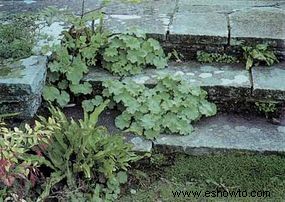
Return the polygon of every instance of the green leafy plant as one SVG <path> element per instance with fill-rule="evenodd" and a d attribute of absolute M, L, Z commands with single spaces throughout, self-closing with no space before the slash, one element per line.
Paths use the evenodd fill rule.
<path fill-rule="evenodd" d="M 40 177 L 39 166 L 44 163 L 47 164 L 49 163 L 37 153 L 37 148 L 42 146 L 48 143 L 48 140 L 51 134 L 51 132 L 41 127 L 40 125 L 36 124 L 36 127 L 32 128 L 26 124 L 23 129 L 17 128 L 9 129 L 2 120 L 0 123 L 0 189 L 6 189 L 1 196 L 6 197 L 10 196 L 10 194 L 14 194 L 14 199 L 17 200 L 28 194 L 31 188 L 37 185 Z M 6 115 L 1 117 L 7 117 Z"/>
<path fill-rule="evenodd" d="M 47 83 L 44 89 L 43 96 L 45 100 L 58 103 L 61 107 L 66 106 L 72 98 L 82 95 L 90 95 L 92 91 L 92 85 L 87 81 L 83 81 L 83 77 L 88 73 L 90 68 L 101 65 L 113 73 L 118 74 L 122 76 L 139 73 L 144 66 L 154 66 L 158 68 L 162 68 L 166 66 L 167 60 L 161 47 L 158 41 L 150 38 L 147 40 L 145 35 L 138 32 L 134 33 L 129 32 L 121 34 L 111 35 L 105 30 L 103 30 L 103 14 L 99 12 L 91 12 L 81 17 L 77 17 L 72 15 L 64 15 L 68 23 L 73 25 L 69 31 L 64 31 L 61 45 L 56 46 L 52 48 L 53 55 L 52 61 L 48 66 L 48 70 Z M 93 101 L 85 102 L 84 106 L 91 105 Z M 85 25 L 91 21 L 91 26 Z M 95 21 L 101 22 L 95 26 Z"/>
<path fill-rule="evenodd" d="M 270 47 L 266 44 L 259 44 L 254 47 L 250 46 L 244 46 L 242 47 L 243 51 L 243 55 L 246 62 L 246 69 L 248 70 L 254 66 L 258 66 L 260 63 L 264 63 L 268 66 L 270 66 L 276 62 L 278 62 L 278 60 L 273 51 L 268 48 Z"/>
<path fill-rule="evenodd" d="M 211 63 L 215 62 L 222 63 L 237 63 L 238 61 L 238 59 L 236 57 L 225 54 L 213 53 L 209 53 L 202 51 L 198 51 L 197 54 L 197 60 L 202 63 Z"/>
<path fill-rule="evenodd" d="M 53 172 L 47 181 L 45 189 L 40 198 L 47 197 L 51 189 L 59 182 L 65 178 L 67 182 L 67 189 L 72 190 L 80 187 L 78 180 L 79 176 L 86 184 L 90 189 L 85 190 L 88 194 L 84 195 L 90 199 L 101 198 L 111 202 L 117 197 L 120 192 L 120 184 L 125 183 L 127 178 L 126 171 L 130 162 L 135 161 L 139 158 L 131 151 L 132 147 L 124 142 L 123 137 L 116 135 L 110 135 L 105 127 L 96 126 L 99 114 L 105 109 L 109 101 L 106 101 L 97 107 L 90 115 L 85 111 L 84 118 L 78 122 L 68 120 L 62 112 L 55 108 L 51 108 L 52 115 L 49 119 L 41 118 L 41 124 L 43 128 L 48 128 L 52 133 L 51 142 L 43 152 L 43 154 L 52 165 Z M 107 184 L 100 183 L 100 181 Z"/>
<path fill-rule="evenodd" d="M 45 100 L 51 101 L 55 101 L 62 107 L 68 104 L 71 98 L 71 96 L 87 95 L 92 92 L 92 87 L 90 83 L 83 80 L 84 75 L 88 72 L 90 67 L 96 65 L 100 52 L 107 40 L 107 34 L 101 31 L 101 24 L 95 28 L 86 26 L 86 23 L 90 20 L 94 20 L 98 19 L 102 22 L 103 17 L 101 13 L 95 12 L 95 13 L 87 15 L 81 18 L 70 16 L 68 21 L 71 21 L 73 25 L 69 31 L 63 31 L 64 36 L 61 45 L 53 47 L 53 52 L 54 52 L 52 61 L 48 66 L 47 84 L 44 89 L 43 96 Z"/>
<path fill-rule="evenodd" d="M 267 118 L 269 117 L 267 116 L 271 113 L 272 113 L 276 112 L 277 108 L 276 103 L 264 102 L 255 102 L 255 104 L 257 108 L 260 112 L 264 113 Z"/>
<path fill-rule="evenodd" d="M 152 88 L 144 86 L 146 85 L 136 83 L 130 79 L 126 79 L 122 81 L 112 80 L 105 81 L 102 85 L 106 88 L 103 92 L 104 96 L 111 97 L 117 103 L 122 103 L 125 108 L 121 115 L 116 118 L 115 123 L 118 128 L 127 130 L 136 134 L 145 136 L 148 139 L 153 139 L 161 133 L 167 132 L 176 133 L 183 135 L 187 135 L 191 133 L 193 129 L 191 123 L 200 119 L 202 115 L 211 116 L 216 113 L 216 106 L 206 100 L 207 92 L 196 86 L 192 86 L 185 80 L 181 78 L 168 75 L 164 75 L 159 78 L 157 84 Z"/>
<path fill-rule="evenodd" d="M 139 73 L 147 66 L 152 66 L 158 68 L 163 68 L 167 66 L 167 58 L 164 53 L 164 52 L 159 43 L 159 42 L 151 38 L 147 39 L 146 38 L 145 34 L 140 33 L 136 32 L 127 32 L 129 33 L 121 34 L 110 37 L 106 48 L 103 54 L 103 66 L 111 72 L 118 75 L 123 76 L 134 75 Z"/>
<path fill-rule="evenodd" d="M 132 151 L 132 146 L 124 142 L 122 136 L 109 134 L 106 128 L 101 126 L 97 126 L 98 117 L 108 104 L 108 100 L 99 105 L 90 115 L 85 111 L 83 120 L 76 121 L 68 119 L 59 109 L 52 107 L 50 109 L 52 115 L 48 118 L 40 117 L 33 129 L 27 125 L 23 130 L 16 128 L 13 130 L 8 129 L 2 122 L 0 126 L 0 184 L 0 189 L 5 193 L 4 198 L 12 195 L 18 198 L 14 200 L 20 200 L 26 197 L 33 201 L 39 201 L 54 197 L 69 200 L 76 199 L 96 201 L 114 201 L 120 192 L 120 185 L 126 182 L 128 177 L 127 170 L 130 162 L 138 161 L 139 157 Z M 23 192 L 26 186 L 22 187 L 22 181 L 32 184 L 37 184 L 37 192 L 31 196 L 30 192 Z M 45 180 L 39 180 L 41 175 Z M 42 166 L 45 166 L 44 171 Z"/>

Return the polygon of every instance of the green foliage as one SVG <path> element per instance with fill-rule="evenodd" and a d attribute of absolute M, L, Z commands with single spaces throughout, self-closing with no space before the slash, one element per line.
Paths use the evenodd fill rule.
<path fill-rule="evenodd" d="M 258 110 L 266 115 L 267 118 L 269 113 L 273 113 L 276 112 L 277 109 L 276 104 L 277 103 L 265 102 L 255 102 L 255 104 Z"/>
<path fill-rule="evenodd" d="M 92 87 L 90 83 L 83 80 L 84 75 L 88 72 L 90 67 L 96 65 L 100 52 L 107 40 L 107 35 L 101 31 L 101 24 L 96 28 L 86 26 L 87 20 L 96 19 L 102 20 L 102 15 L 94 12 L 93 15 L 89 14 L 81 18 L 70 16 L 68 20 L 73 21 L 73 27 L 68 31 L 63 32 L 64 36 L 61 45 L 53 47 L 53 61 L 48 66 L 47 84 L 44 89 L 43 96 L 45 100 L 58 103 L 62 107 L 68 104 L 72 96 L 87 95 L 92 92 Z"/>
<path fill-rule="evenodd" d="M 155 153 L 151 155 L 150 160 L 152 165 L 158 167 L 159 167 L 166 163 L 167 159 L 166 156 L 160 153 Z"/>
<path fill-rule="evenodd" d="M 7 23 L 0 23 L 0 59 L 7 59 L 11 58 L 18 59 L 27 57 L 31 55 L 33 46 L 35 42 L 34 38 L 36 26 L 34 20 L 35 22 L 36 17 L 28 14 L 23 14 L 19 15 L 15 15 L 6 19 L 4 19 Z"/>
<path fill-rule="evenodd" d="M 147 39 L 145 35 L 140 33 L 136 33 L 128 32 L 130 33 L 121 34 L 110 37 L 108 42 L 107 47 L 104 51 L 103 56 L 103 66 L 111 72 L 120 76 L 125 76 L 138 74 L 147 66 L 152 66 L 158 68 L 163 68 L 167 66 L 167 59 L 165 55 L 163 50 L 160 45 L 159 42 L 151 38 Z"/>
<path fill-rule="evenodd" d="M 198 51 L 197 54 L 197 60 L 202 63 L 211 63 L 215 62 L 222 63 L 237 63 L 238 61 L 236 57 L 224 54 L 214 53 L 209 53 L 202 51 Z"/>
<path fill-rule="evenodd" d="M 30 181 L 41 185 L 38 189 L 39 196 L 35 197 L 39 200 L 44 200 L 50 197 L 59 197 L 67 200 L 100 201 L 114 201 L 120 192 L 120 185 L 127 182 L 127 170 L 130 163 L 139 159 L 132 151 L 132 146 L 125 143 L 122 137 L 118 135 L 110 135 L 105 127 L 97 126 L 98 117 L 110 101 L 105 101 L 90 114 L 84 112 L 84 119 L 77 122 L 69 119 L 58 109 L 51 107 L 50 109 L 52 116 L 47 119 L 42 117 L 35 123 L 35 128 L 30 128 L 27 124 L 24 130 L 17 129 L 9 130 L 2 123 L 0 130 L 1 134 L 0 149 L 0 170 L 1 174 L 0 183 L 0 188 L 2 188 L 1 181 L 11 194 L 16 192 L 19 196 L 28 197 L 28 194 L 20 194 L 21 189 L 12 189 L 17 176 L 21 179 L 33 176 Z M 30 175 L 37 168 L 42 165 L 46 165 L 45 171 L 49 170 L 50 174 L 45 176 L 45 183 L 35 182 L 37 175 Z M 53 190 L 59 190 L 64 194 L 53 193 Z M 40 168 L 36 170 L 40 174 Z M 38 155 L 32 154 L 34 151 Z"/>
<path fill-rule="evenodd" d="M 73 25 L 71 30 L 62 32 L 64 36 L 61 44 L 52 48 L 53 56 L 52 61 L 48 66 L 47 84 L 44 89 L 43 94 L 44 99 L 48 101 L 55 102 L 62 107 L 66 106 L 74 96 L 89 95 L 92 91 L 92 87 L 90 83 L 82 79 L 88 73 L 90 68 L 101 65 L 113 73 L 121 75 L 120 76 L 139 73 L 146 65 L 164 68 L 167 64 L 167 59 L 158 41 L 151 39 L 146 39 L 145 35 L 140 33 L 131 33 L 119 34 L 112 36 L 103 30 L 103 14 L 99 12 L 92 12 L 80 17 L 69 15 L 63 15 L 66 21 Z M 84 107 L 88 107 L 89 112 L 92 108 L 93 100 L 84 102 Z M 49 16 L 48 13 L 54 13 L 54 10 L 47 10 L 46 16 Z M 100 21 L 99 25 L 94 26 L 96 20 Z M 85 24 L 92 22 L 91 28 Z"/>
<path fill-rule="evenodd" d="M 106 87 L 103 94 L 108 97 L 112 97 L 116 103 L 122 103 L 126 108 L 121 115 L 116 118 L 115 123 L 118 128 L 127 130 L 136 134 L 145 136 L 148 139 L 153 139 L 161 133 L 167 132 L 176 133 L 183 135 L 188 135 L 193 131 L 191 123 L 200 119 L 202 115 L 211 116 L 216 113 L 216 106 L 206 100 L 207 93 L 198 86 L 191 86 L 186 80 L 168 75 L 158 78 L 158 83 L 152 88 L 147 87 L 142 84 L 138 84 L 129 79 L 126 79 L 121 82 L 114 80 L 105 81 L 102 86 Z"/>
<path fill-rule="evenodd" d="M 48 164 L 45 159 L 37 155 L 32 151 L 36 152 L 36 147 L 41 147 L 43 143 L 47 145 L 51 132 L 43 128 L 38 124 L 32 129 L 27 123 L 23 129 L 16 128 L 12 129 L 7 128 L 4 122 L 0 122 L 0 189 L 3 189 L 3 185 L 7 189 L 2 196 L 8 196 L 8 193 L 12 193 L 18 196 L 26 195 L 30 189 L 35 186 L 36 182 L 39 177 L 38 172 L 38 167 L 44 162 Z"/>
<path fill-rule="evenodd" d="M 258 66 L 262 61 L 264 63 L 268 66 L 270 66 L 276 62 L 278 62 L 278 60 L 273 51 L 269 49 L 268 45 L 266 44 L 259 44 L 254 47 L 248 46 L 244 46 L 242 47 L 243 51 L 243 55 L 246 62 L 246 69 L 248 70 L 254 66 Z"/>

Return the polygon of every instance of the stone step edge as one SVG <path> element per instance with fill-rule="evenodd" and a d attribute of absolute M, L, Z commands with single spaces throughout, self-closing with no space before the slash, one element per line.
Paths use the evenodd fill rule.
<path fill-rule="evenodd" d="M 248 121 L 247 119 L 243 118 L 232 119 L 231 115 L 222 114 L 214 117 L 206 118 L 201 119 L 199 123 L 194 125 L 194 131 L 191 135 L 183 136 L 172 134 L 162 134 L 155 140 L 148 140 L 141 136 L 131 136 L 127 142 L 133 144 L 133 151 L 147 153 L 157 151 L 165 153 L 181 153 L 193 155 L 197 155 L 216 154 L 233 152 L 248 153 L 277 154 L 285 154 L 285 148 L 284 144 L 285 136 L 285 126 L 278 126 L 270 124 L 259 118 Z"/>
<path fill-rule="evenodd" d="M 190 84 L 198 85 L 205 89 L 208 93 L 209 100 L 234 100 L 267 101 L 279 103 L 285 101 L 285 85 L 276 85 L 276 81 L 285 79 L 285 63 L 281 63 L 271 67 L 254 67 L 251 72 L 244 69 L 242 64 L 202 64 L 195 62 L 189 62 L 187 63 L 170 63 L 168 67 L 164 69 L 145 69 L 141 74 L 130 77 L 131 78 L 138 83 L 149 85 L 154 85 L 156 82 L 156 77 L 161 73 L 170 73 L 173 75 L 180 75 L 188 79 Z M 99 84 L 100 85 L 104 80 L 111 79 L 118 79 L 121 77 L 115 76 L 101 68 L 92 68 L 89 73 L 85 76 L 84 80 L 92 83 L 95 87 Z M 259 77 L 263 77 L 268 80 L 268 84 L 264 83 L 264 79 L 260 81 Z M 272 78 L 267 76 L 273 74 Z M 273 86 L 270 86 L 271 82 Z"/>

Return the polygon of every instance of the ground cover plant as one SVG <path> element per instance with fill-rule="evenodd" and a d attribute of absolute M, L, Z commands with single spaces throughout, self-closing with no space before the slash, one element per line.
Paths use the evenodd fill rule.
<path fill-rule="evenodd" d="M 203 115 L 208 116 L 212 116 L 216 114 L 216 106 L 206 100 L 207 92 L 197 86 L 192 86 L 185 80 L 179 77 L 168 75 L 163 75 L 157 78 L 157 84 L 153 87 L 148 87 L 142 84 L 138 84 L 130 79 L 126 79 L 122 81 L 109 80 L 103 83 L 105 89 L 103 92 L 104 96 L 112 98 L 117 104 L 122 103 L 125 108 L 121 115 L 116 118 L 115 123 L 118 128 L 125 129 L 138 135 L 142 135 L 148 139 L 153 139 L 159 136 L 160 133 L 175 133 L 183 135 L 190 135 L 193 129 L 191 123 L 200 119 Z"/>
<path fill-rule="evenodd" d="M 197 54 L 197 60 L 202 63 L 211 63 L 215 62 L 220 63 L 238 63 L 238 59 L 234 56 L 231 56 L 224 53 L 225 54 L 214 53 L 210 53 L 203 51 L 198 51 Z"/>
<path fill-rule="evenodd" d="M 76 121 L 68 119 L 59 109 L 51 107 L 51 116 L 47 119 L 41 116 L 33 128 L 26 124 L 24 128 L 9 129 L 1 121 L 0 130 L 0 144 L 1 148 L 0 153 L 0 171 L 1 175 L 0 182 L 0 199 L 4 200 L 9 198 L 18 201 L 24 199 L 28 201 L 38 201 L 55 198 L 60 200 L 99 201 L 114 201 L 120 192 L 120 185 L 126 182 L 128 177 L 127 172 L 130 162 L 138 161 L 138 156 L 131 151 L 132 147 L 124 142 L 123 138 L 118 135 L 110 135 L 105 127 L 97 125 L 98 116 L 104 109 L 107 105 L 109 101 L 106 101 L 89 114 L 85 112 L 83 120 Z"/>
<path fill-rule="evenodd" d="M 266 66 L 270 66 L 275 63 L 278 63 L 278 60 L 274 53 L 269 47 L 267 44 L 258 44 L 255 46 L 242 46 L 243 52 L 243 56 L 246 62 L 246 69 L 248 70 L 252 68 L 253 66 L 257 66 L 261 64 L 262 63 L 268 65 Z"/>

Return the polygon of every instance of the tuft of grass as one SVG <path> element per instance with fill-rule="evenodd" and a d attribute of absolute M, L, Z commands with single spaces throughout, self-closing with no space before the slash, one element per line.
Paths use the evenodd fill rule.
<path fill-rule="evenodd" d="M 281 156 L 246 155 L 242 154 L 226 154 L 228 155 L 191 156 L 179 155 L 176 159 L 174 165 L 166 168 L 164 174 L 159 181 L 153 183 L 144 189 L 138 190 L 136 194 L 130 194 L 121 198 L 121 201 L 190 201 L 202 201 L 206 199 L 212 201 L 229 201 L 279 201 L 285 198 L 285 158 Z M 204 198 L 174 197 L 171 191 L 177 191 L 181 190 L 188 191 L 203 191 L 201 192 L 218 190 L 225 191 L 236 191 L 240 189 L 248 191 L 261 191 L 259 190 L 269 191 L 271 195 L 270 198 Z"/>

